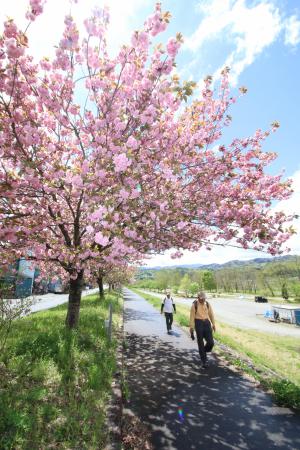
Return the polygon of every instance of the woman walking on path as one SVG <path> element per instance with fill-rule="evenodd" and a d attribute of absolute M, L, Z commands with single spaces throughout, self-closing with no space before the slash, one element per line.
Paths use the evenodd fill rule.
<path fill-rule="evenodd" d="M 190 313 L 190 330 L 192 337 L 195 328 L 197 339 L 199 352 L 202 364 L 204 368 L 208 367 L 207 358 L 207 352 L 211 351 L 214 345 L 213 334 L 216 330 L 215 324 L 214 315 L 211 305 L 206 301 L 206 294 L 203 292 L 199 292 L 198 295 L 197 300 L 193 302 Z M 204 339 L 206 342 L 204 345 Z"/>

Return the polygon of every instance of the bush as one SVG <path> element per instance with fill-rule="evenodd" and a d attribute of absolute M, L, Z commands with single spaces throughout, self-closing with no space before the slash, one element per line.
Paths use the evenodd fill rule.
<path fill-rule="evenodd" d="M 300 409 L 300 387 L 288 380 L 282 380 L 280 381 L 273 381 L 271 385 L 273 389 L 277 403 L 282 406 L 290 407 L 296 409 Z"/>
<path fill-rule="evenodd" d="M 34 300 L 30 298 L 22 299 L 11 299 L 5 298 L 5 291 L 0 290 L 0 353 L 3 353 L 10 333 L 12 328 L 13 321 L 25 315 L 29 312 L 31 306 L 34 302 Z"/>

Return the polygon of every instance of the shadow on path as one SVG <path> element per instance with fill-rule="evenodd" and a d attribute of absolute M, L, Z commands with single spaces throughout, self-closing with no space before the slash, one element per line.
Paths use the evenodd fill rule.
<path fill-rule="evenodd" d="M 252 383 L 211 358 L 210 366 L 206 371 L 200 368 L 196 344 L 192 342 L 183 331 L 175 327 L 174 336 L 166 334 L 164 321 L 156 310 L 142 298 L 126 290 L 125 301 L 126 320 L 125 325 L 127 347 L 125 356 L 130 394 L 127 410 L 131 410 L 150 426 L 153 433 L 152 440 L 156 450 L 173 449 L 183 450 L 194 449 L 271 449 L 294 450 L 300 448 L 300 417 L 287 409 L 273 406 L 271 397 L 255 387 Z"/>

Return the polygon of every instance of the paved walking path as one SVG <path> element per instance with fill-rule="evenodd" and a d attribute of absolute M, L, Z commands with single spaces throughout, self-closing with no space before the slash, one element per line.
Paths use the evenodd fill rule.
<path fill-rule="evenodd" d="M 125 330 L 127 343 L 126 362 L 130 395 L 127 412 L 134 412 L 149 426 L 153 433 L 152 441 L 156 450 L 215 450 L 224 449 L 269 450 L 274 449 L 295 450 L 300 448 L 300 415 L 296 415 L 288 409 L 276 407 L 272 404 L 271 397 L 255 387 L 250 381 L 233 372 L 212 357 L 209 369 L 200 369 L 199 358 L 195 343 L 178 327 L 173 327 L 173 335 L 167 335 L 164 317 L 141 297 L 124 288 L 125 312 Z"/>

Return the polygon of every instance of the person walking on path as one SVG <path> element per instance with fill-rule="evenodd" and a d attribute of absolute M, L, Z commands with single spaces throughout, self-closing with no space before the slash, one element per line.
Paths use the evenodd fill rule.
<path fill-rule="evenodd" d="M 203 292 L 199 292 L 197 298 L 193 303 L 190 312 L 190 330 L 192 338 L 193 338 L 194 329 L 196 331 L 199 354 L 201 359 L 202 365 L 204 368 L 208 367 L 207 358 L 207 352 L 211 351 L 214 345 L 213 334 L 216 330 L 215 324 L 214 315 L 211 305 L 207 302 L 206 298 L 206 294 Z M 206 343 L 204 345 L 204 339 Z"/>
<path fill-rule="evenodd" d="M 172 329 L 173 317 L 173 310 L 176 314 L 176 307 L 173 299 L 169 290 L 167 291 L 166 292 L 166 296 L 162 302 L 161 307 L 161 314 L 164 312 L 166 320 L 167 331 L 169 335 Z"/>

